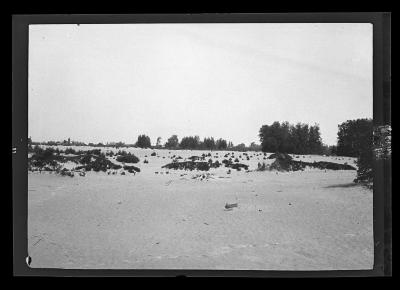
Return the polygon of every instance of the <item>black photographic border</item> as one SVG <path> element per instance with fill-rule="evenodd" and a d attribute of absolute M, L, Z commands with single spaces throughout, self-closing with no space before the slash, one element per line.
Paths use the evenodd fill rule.
<path fill-rule="evenodd" d="M 27 235 L 28 185 L 27 174 L 28 103 L 28 59 L 29 25 L 40 24 L 103 24 L 144 23 L 371 23 L 373 27 L 373 118 L 374 126 L 391 125 L 391 12 L 329 12 L 325 13 L 265 13 L 243 14 L 239 13 L 225 14 L 113 14 L 57 15 L 53 14 L 43 15 L 12 15 L 12 22 L 12 178 L 13 240 L 13 276 L 114 276 L 167 277 L 183 276 L 192 277 L 338 277 L 392 276 L 392 206 L 391 160 L 377 160 L 374 165 L 373 211 L 374 251 L 374 264 L 372 270 L 304 271 L 229 270 L 192 270 L 188 269 L 176 270 L 147 270 L 142 269 L 128 270 L 102 270 L 30 268 L 26 263 L 28 246 Z"/>

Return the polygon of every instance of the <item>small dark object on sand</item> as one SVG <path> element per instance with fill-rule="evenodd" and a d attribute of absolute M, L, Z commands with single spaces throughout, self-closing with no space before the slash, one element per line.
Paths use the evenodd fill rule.
<path fill-rule="evenodd" d="M 121 175 L 125 175 L 125 172 L 121 172 Z"/>
<path fill-rule="evenodd" d="M 225 205 L 225 209 L 231 209 L 238 206 L 238 204 L 237 203 L 231 204 L 226 203 Z"/>
<path fill-rule="evenodd" d="M 156 153 L 154 152 L 150 154 L 152 155 L 150 156 L 156 156 Z"/>

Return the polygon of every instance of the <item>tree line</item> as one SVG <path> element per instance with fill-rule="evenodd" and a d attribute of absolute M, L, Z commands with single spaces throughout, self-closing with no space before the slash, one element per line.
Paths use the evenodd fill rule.
<path fill-rule="evenodd" d="M 365 119 L 348 120 L 338 125 L 338 138 L 336 151 L 338 155 L 342 156 L 357 157 L 357 166 L 358 166 L 356 182 L 373 182 L 373 176 L 374 150 L 379 150 L 380 144 L 374 145 L 374 136 L 373 123 L 372 119 Z"/>
<path fill-rule="evenodd" d="M 143 135 L 139 135 L 136 143 L 134 144 L 138 147 L 143 148 L 162 148 L 174 150 L 177 149 L 202 150 L 221 150 L 244 151 L 258 151 L 262 148 L 253 141 L 248 147 L 243 142 L 235 146 L 232 141 L 228 141 L 222 138 L 206 137 L 201 140 L 198 135 L 192 136 L 185 136 L 180 141 L 177 135 L 170 136 L 162 147 L 161 142 L 161 137 L 157 137 L 157 141 L 155 146 L 151 146 L 151 141 L 149 136 Z"/>
<path fill-rule="evenodd" d="M 276 121 L 271 125 L 264 125 L 260 128 L 259 133 L 261 144 L 261 148 L 263 152 L 277 152 L 295 154 L 322 154 L 324 151 L 324 146 L 321 139 L 319 125 L 309 126 L 308 124 L 298 123 L 294 125 L 287 122 L 281 122 Z"/>
<path fill-rule="evenodd" d="M 337 142 L 336 146 L 326 146 L 321 141 L 319 125 L 310 126 L 306 124 L 298 123 L 294 125 L 284 122 L 275 122 L 271 125 L 264 125 L 260 128 L 259 133 L 262 149 L 265 152 L 276 152 L 292 154 L 324 154 L 353 157 L 357 157 L 357 177 L 354 182 L 372 182 L 373 178 L 373 171 L 374 151 L 376 155 L 391 156 L 390 142 L 391 130 L 384 127 L 374 135 L 372 119 L 365 119 L 348 120 L 338 125 Z M 385 140 L 380 142 L 374 141 L 374 137 L 379 140 Z"/>

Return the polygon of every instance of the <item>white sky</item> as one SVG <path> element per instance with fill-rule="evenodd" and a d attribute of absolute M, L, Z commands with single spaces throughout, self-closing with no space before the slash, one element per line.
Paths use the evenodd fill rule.
<path fill-rule="evenodd" d="M 160 135 L 163 143 L 174 133 L 180 137 L 192 135 L 220 137 L 238 143 L 259 142 L 258 131 L 261 126 L 276 121 L 302 122 L 311 124 L 320 123 L 322 141 L 327 144 L 336 144 L 338 124 L 349 119 L 372 117 L 373 106 L 372 87 L 372 24 L 262 24 L 150 24 L 30 25 L 29 45 L 29 135 L 35 141 L 62 140 L 67 139 L 89 142 L 121 141 L 134 144 L 139 134 L 148 134 L 153 144 Z"/>

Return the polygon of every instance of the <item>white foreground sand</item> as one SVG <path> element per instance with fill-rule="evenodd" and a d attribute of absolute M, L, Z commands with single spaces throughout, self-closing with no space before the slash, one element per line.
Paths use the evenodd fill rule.
<path fill-rule="evenodd" d="M 32 260 L 31 267 L 67 268 L 72 269 L 92 268 L 137 269 L 225 269 L 280 270 L 322 270 L 371 269 L 373 265 L 373 191 L 352 184 L 356 171 L 329 171 L 314 170 L 286 173 L 233 171 L 229 176 L 225 167 L 210 170 L 213 178 L 206 180 L 198 180 L 190 178 L 200 172 L 165 170 L 160 167 L 172 161 L 168 156 L 177 155 L 184 157 L 203 154 L 203 151 L 180 151 L 154 150 L 162 157 L 150 156 L 153 150 L 129 149 L 142 160 L 137 165 L 142 172 L 123 176 L 89 172 L 85 177 L 76 176 L 72 178 L 46 173 L 29 173 L 28 228 L 28 250 Z M 311 156 L 299 157 L 302 161 L 320 160 L 353 164 L 354 159 Z M 241 163 L 250 164 L 250 169 L 256 168 L 258 162 L 274 160 L 262 160 L 263 156 L 255 156 L 249 161 L 241 159 Z M 226 203 L 238 203 L 239 207 L 227 212 L 224 207 Z M 221 162 L 225 152 L 219 152 Z M 144 159 L 148 160 L 149 164 L 143 164 Z M 235 151 L 235 156 L 243 155 Z"/>

